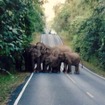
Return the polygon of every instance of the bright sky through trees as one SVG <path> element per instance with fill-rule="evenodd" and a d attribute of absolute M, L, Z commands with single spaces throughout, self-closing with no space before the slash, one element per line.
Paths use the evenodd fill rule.
<path fill-rule="evenodd" d="M 52 20 L 54 17 L 54 13 L 53 8 L 56 4 L 60 3 L 64 3 L 66 1 L 64 0 L 47 0 L 49 1 L 42 6 L 46 9 L 45 10 L 44 13 L 45 11 L 46 20 L 47 22 Z"/>

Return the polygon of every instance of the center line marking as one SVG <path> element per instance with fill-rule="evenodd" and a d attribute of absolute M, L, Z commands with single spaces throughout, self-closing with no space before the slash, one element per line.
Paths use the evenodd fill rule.
<path fill-rule="evenodd" d="M 87 92 L 85 93 L 92 98 L 94 98 L 94 97 L 91 93 Z"/>
<path fill-rule="evenodd" d="M 76 83 L 67 73 L 66 75 L 75 85 Z"/>

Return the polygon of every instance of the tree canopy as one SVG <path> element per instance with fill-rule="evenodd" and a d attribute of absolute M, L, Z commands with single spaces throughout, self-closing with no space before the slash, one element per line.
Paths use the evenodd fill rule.
<path fill-rule="evenodd" d="M 15 58 L 18 58 L 21 54 L 26 46 L 28 46 L 31 40 L 32 40 L 32 36 L 33 32 L 43 32 L 44 26 L 44 22 L 43 17 L 44 15 L 42 9 L 40 5 L 41 5 L 39 1 L 37 0 L 0 0 L 0 57 L 1 57 L 3 56 L 6 56 L 13 60 L 11 61 L 14 62 L 15 62 Z M 0 62 L 1 64 L 3 60 L 1 62 L 1 58 L 0 58 Z M 0 65 L 1 66 L 3 64 Z M 0 67 L 1 68 L 3 67 Z"/>
<path fill-rule="evenodd" d="M 66 2 L 62 8 L 63 9 L 60 9 L 54 20 L 54 22 L 53 26 L 55 30 L 59 33 L 66 33 L 69 39 L 73 44 L 74 50 L 80 53 L 84 60 L 88 61 L 94 64 L 94 65 L 98 65 L 104 69 L 105 69 L 105 33 L 105 1 L 103 0 L 66 0 Z"/>

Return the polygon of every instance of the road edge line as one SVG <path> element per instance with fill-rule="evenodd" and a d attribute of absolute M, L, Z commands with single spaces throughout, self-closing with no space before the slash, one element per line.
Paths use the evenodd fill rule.
<path fill-rule="evenodd" d="M 83 67 L 83 68 L 92 74 L 93 74 L 98 77 L 104 80 L 105 80 L 105 77 L 102 76 L 90 70 L 84 66 Z M 81 64 L 80 63 L 80 65 L 81 65 Z"/>
<path fill-rule="evenodd" d="M 62 43 L 63 46 L 64 44 L 63 39 L 61 37 L 61 35 L 60 37 L 57 33 L 56 36 L 58 36 Z"/>
<path fill-rule="evenodd" d="M 20 93 L 16 99 L 13 105 L 17 105 L 24 92 L 31 79 L 34 73 L 32 73 L 26 83 L 22 89 Z"/>

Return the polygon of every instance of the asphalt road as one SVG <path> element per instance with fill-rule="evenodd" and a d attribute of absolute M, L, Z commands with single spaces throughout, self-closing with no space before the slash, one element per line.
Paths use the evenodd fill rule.
<path fill-rule="evenodd" d="M 72 73 L 73 74 L 55 73 L 33 73 L 29 79 L 27 83 L 24 87 L 24 88 L 20 94 L 17 98 L 14 104 L 15 105 L 105 105 L 105 79 L 98 76 L 89 71 L 86 67 L 82 68 L 81 67 L 80 65 L 80 74 L 78 75 L 74 74 L 74 70 Z M 42 36 L 41 34 L 41 42 L 45 43 L 47 45 L 54 46 L 58 44 L 62 44 L 62 42 L 58 35 L 47 35 L 43 34 Z M 74 69 L 73 67 L 72 69 Z"/>

